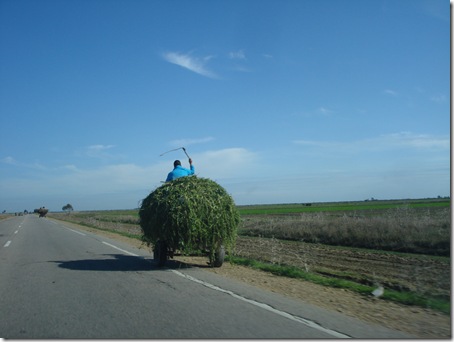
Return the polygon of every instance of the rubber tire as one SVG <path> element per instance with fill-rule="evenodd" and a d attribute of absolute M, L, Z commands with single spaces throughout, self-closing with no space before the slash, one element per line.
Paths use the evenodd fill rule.
<path fill-rule="evenodd" d="M 223 245 L 221 245 L 218 249 L 215 254 L 214 259 L 211 263 L 213 267 L 221 267 L 224 261 L 225 257 L 225 249 Z"/>
<path fill-rule="evenodd" d="M 167 245 L 165 241 L 159 240 L 156 244 L 154 251 L 154 260 L 157 261 L 159 267 L 161 267 L 165 265 L 167 261 L 168 257 L 167 252 Z"/>

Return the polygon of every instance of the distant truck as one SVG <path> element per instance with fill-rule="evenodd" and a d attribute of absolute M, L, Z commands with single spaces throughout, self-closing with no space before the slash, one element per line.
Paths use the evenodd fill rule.
<path fill-rule="evenodd" d="M 38 213 L 39 215 L 39 217 L 45 217 L 48 212 L 48 209 L 44 208 L 46 207 L 42 207 L 38 209 L 34 209 L 34 213 Z"/>

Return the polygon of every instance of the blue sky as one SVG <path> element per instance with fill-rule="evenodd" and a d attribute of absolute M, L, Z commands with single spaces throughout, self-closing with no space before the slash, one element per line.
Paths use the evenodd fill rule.
<path fill-rule="evenodd" d="M 160 156 L 164 152 L 184 145 L 194 162 L 197 176 L 213 179 L 226 188 L 238 204 L 319 202 L 352 200 L 436 197 L 450 195 L 450 3 L 445 0 L 403 0 L 375 1 L 353 0 L 167 0 L 0 0 L 0 210 L 15 211 L 29 210 L 43 206 L 58 211 L 68 202 L 77 210 L 132 209 L 165 179 L 176 158 L 189 165 L 182 149 Z"/>

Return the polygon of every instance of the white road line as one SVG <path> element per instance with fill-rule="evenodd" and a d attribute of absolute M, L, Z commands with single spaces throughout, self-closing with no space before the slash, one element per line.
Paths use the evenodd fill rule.
<path fill-rule="evenodd" d="M 87 235 L 83 233 L 76 230 L 75 230 L 65 227 L 67 229 L 75 233 L 79 234 L 83 236 L 85 236 Z"/>
<path fill-rule="evenodd" d="M 4 246 L 4 247 L 8 247 L 11 243 L 11 241 L 7 241 Z"/>
<path fill-rule="evenodd" d="M 325 328 L 314 322 L 276 309 L 272 307 L 267 304 L 258 302 L 254 300 L 248 299 L 237 294 L 231 291 L 223 289 L 214 285 L 203 281 L 188 275 L 180 272 L 176 270 L 170 270 L 180 276 L 205 286 L 214 290 L 222 292 L 232 296 L 233 297 L 239 299 L 248 303 L 256 306 L 284 317 L 303 324 L 308 326 L 312 328 L 326 333 L 336 338 L 350 338 L 350 336 L 346 335 L 330 329 Z"/>
<path fill-rule="evenodd" d="M 16 234 L 18 233 L 18 230 L 17 230 L 13 233 Z"/>
<path fill-rule="evenodd" d="M 132 253 L 128 251 L 122 249 L 118 247 L 104 241 L 102 241 L 102 243 L 111 247 L 127 254 L 128 254 L 132 256 L 139 256 L 139 255 Z"/>

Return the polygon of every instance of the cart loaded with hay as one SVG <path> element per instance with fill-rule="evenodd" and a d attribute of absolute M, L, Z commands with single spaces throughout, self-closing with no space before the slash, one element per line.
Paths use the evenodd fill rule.
<path fill-rule="evenodd" d="M 210 265 L 214 267 L 220 267 L 223 263 L 226 251 L 232 251 L 234 246 L 239 222 L 239 213 L 232 198 L 223 187 L 210 179 L 193 176 L 186 176 L 165 183 L 153 191 L 143 200 L 139 211 L 140 225 L 142 229 L 144 242 L 153 246 L 154 258 L 159 266 L 163 266 L 169 258 L 173 256 L 178 251 L 184 254 L 199 253 L 204 253 L 208 254 Z"/>

